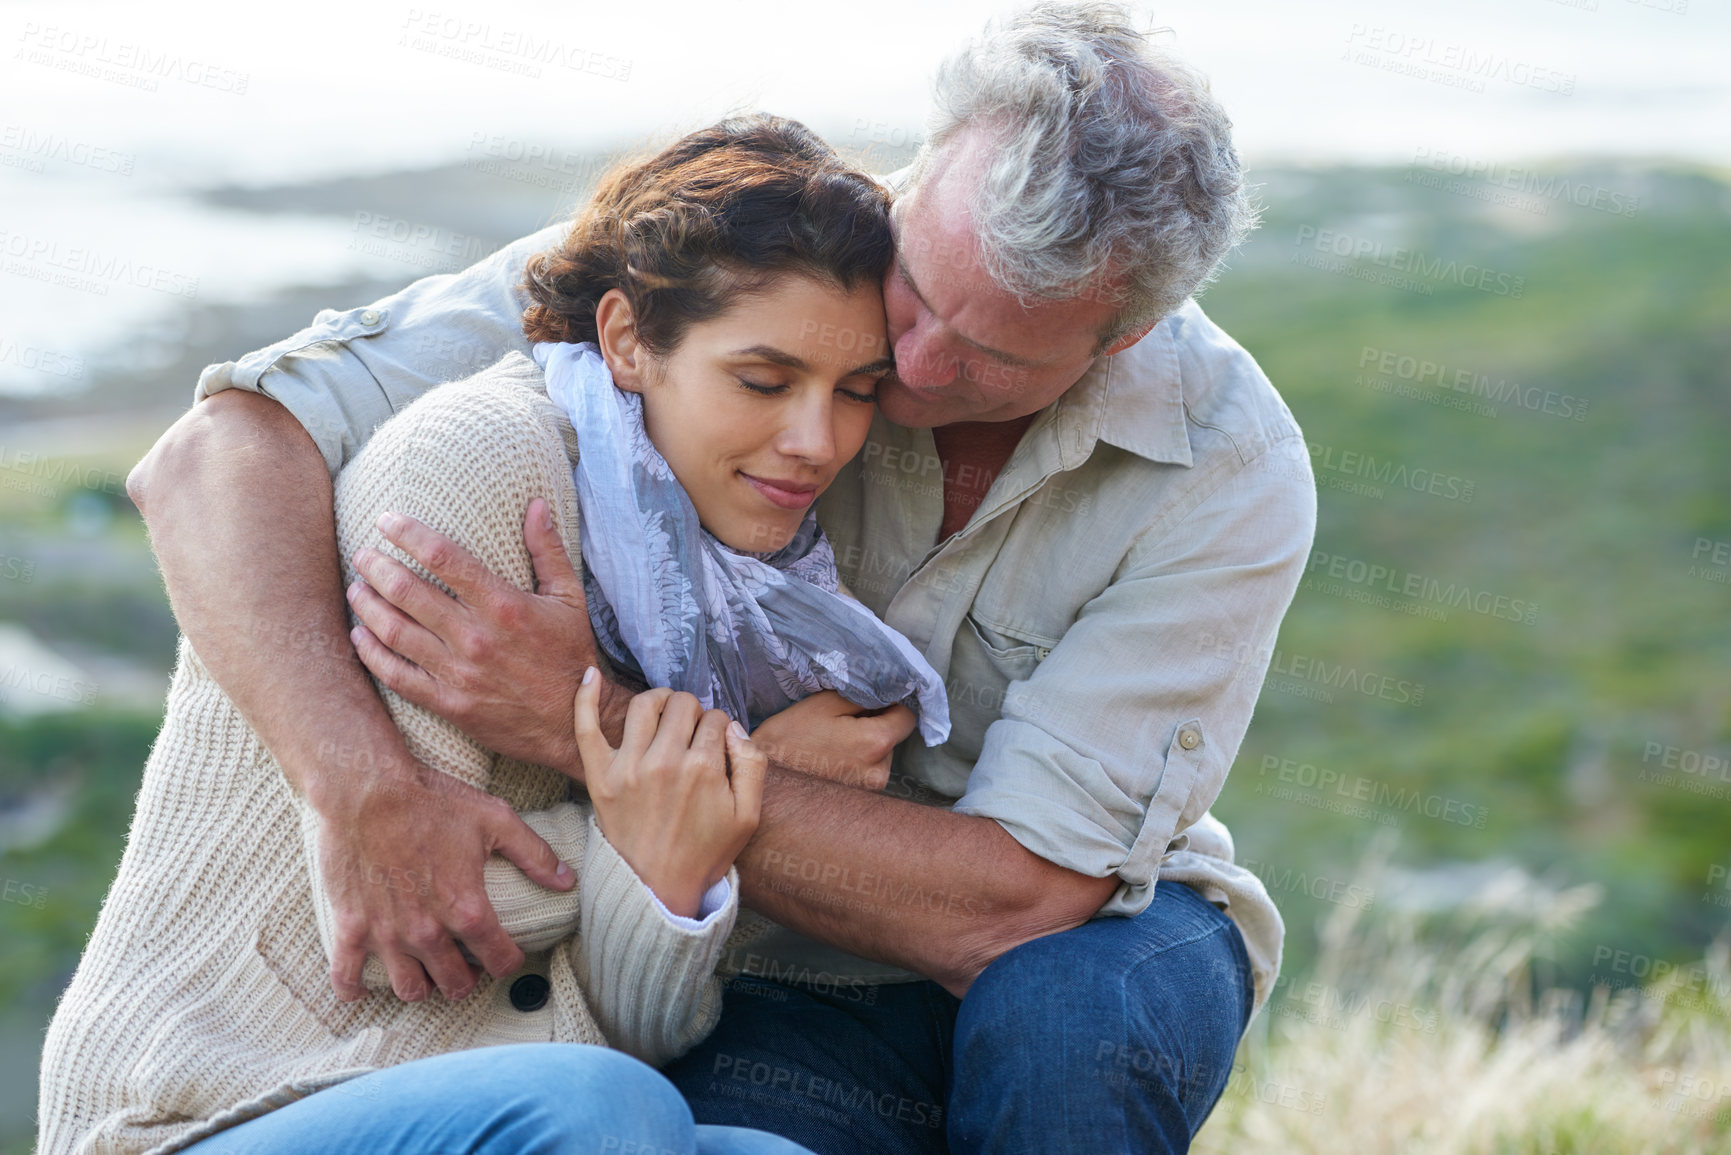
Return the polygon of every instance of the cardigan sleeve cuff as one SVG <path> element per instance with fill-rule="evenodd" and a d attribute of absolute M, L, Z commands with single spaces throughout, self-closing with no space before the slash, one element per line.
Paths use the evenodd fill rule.
<path fill-rule="evenodd" d="M 738 914 L 737 873 L 731 869 L 726 879 L 705 896 L 721 903 L 698 921 L 671 915 L 602 833 L 591 814 L 584 862 L 580 874 L 583 932 L 570 948 L 585 953 L 587 965 L 575 969 L 588 977 L 587 992 L 596 1018 L 612 1045 L 656 1066 L 688 1051 L 712 1030 L 720 1012 L 721 988 L 714 972 Z"/>
<path fill-rule="evenodd" d="M 580 885 L 565 891 L 548 889 L 530 879 L 516 864 L 496 853 L 488 858 L 483 871 L 487 896 L 505 931 L 525 953 L 549 949 L 578 930 L 581 906 Z M 519 812 L 520 818 L 548 843 L 559 859 L 578 871 L 584 859 L 589 826 L 587 807 L 564 801 L 544 810 Z"/>
<path fill-rule="evenodd" d="M 547 889 L 529 879 L 515 864 L 495 853 L 484 864 L 483 877 L 487 895 L 505 931 L 524 952 L 546 951 L 576 933 L 581 915 L 581 884 L 563 892 Z M 590 826 L 586 807 L 566 802 L 542 811 L 519 812 L 527 824 L 548 842 L 560 859 L 578 870 L 585 857 Z M 335 916 L 321 872 L 318 850 L 319 818 L 308 802 L 296 795 L 312 884 L 315 919 L 327 960 L 334 956 Z M 392 990 L 391 978 L 377 955 L 368 954 L 361 977 L 364 988 L 375 992 Z"/>

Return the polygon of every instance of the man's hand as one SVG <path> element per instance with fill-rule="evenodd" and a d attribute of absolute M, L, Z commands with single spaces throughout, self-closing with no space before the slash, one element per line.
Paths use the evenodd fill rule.
<path fill-rule="evenodd" d="M 364 548 L 353 561 L 363 577 L 346 592 L 360 622 L 351 636 L 360 658 L 379 681 L 408 700 L 446 718 L 484 746 L 510 757 L 558 769 L 581 781 L 571 708 L 582 672 L 597 660 L 582 584 L 554 527 L 550 503 L 538 498 L 528 506 L 524 532 L 536 576 L 535 592 L 521 591 L 489 571 L 465 549 L 416 520 L 395 514 L 380 519 L 382 533 L 453 592 L 450 596 L 383 553 Z"/>
<path fill-rule="evenodd" d="M 851 786 L 879 792 L 887 785 L 894 748 L 911 733 L 918 719 L 912 710 L 900 704 L 876 711 L 856 705 L 835 692 L 821 690 L 762 722 L 752 735 L 753 741 L 773 762 L 785 768 Z"/>
<path fill-rule="evenodd" d="M 321 875 L 334 910 L 335 924 L 331 978 L 339 998 L 347 1001 L 363 997 L 362 968 L 369 953 L 379 955 L 398 997 L 411 1002 L 425 998 L 433 984 L 450 1000 L 468 996 L 477 978 L 452 935 L 496 978 L 521 967 L 524 955 L 502 928 L 485 892 L 482 869 L 490 854 L 501 853 L 540 886 L 568 891 L 576 876 L 505 802 L 450 777 L 416 765 L 413 774 L 382 776 L 337 817 L 321 812 L 318 845 Z"/>

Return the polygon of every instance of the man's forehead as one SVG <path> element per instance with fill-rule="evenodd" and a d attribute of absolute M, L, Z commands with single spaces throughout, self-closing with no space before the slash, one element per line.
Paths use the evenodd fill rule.
<path fill-rule="evenodd" d="M 938 174 L 898 197 L 891 211 L 897 261 L 914 290 L 965 342 L 1008 361 L 1030 367 L 1068 358 L 1079 336 L 1091 345 L 1115 313 L 1094 295 L 1082 294 L 1072 300 L 1035 300 L 1025 303 L 998 282 L 986 268 L 973 224 L 972 202 L 956 182 Z"/>

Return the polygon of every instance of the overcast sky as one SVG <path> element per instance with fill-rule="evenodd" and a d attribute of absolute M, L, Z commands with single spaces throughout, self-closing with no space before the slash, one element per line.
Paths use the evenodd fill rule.
<path fill-rule="evenodd" d="M 896 0 L 876 5 L 760 0 L 649 0 L 637 4 L 462 0 L 441 6 L 336 0 L 248 6 L 235 0 L 0 1 L 0 391 L 76 390 L 83 376 L 41 368 L 146 356 L 151 332 L 170 347 L 188 304 L 263 299 L 289 284 L 334 284 L 357 276 L 404 277 L 420 252 L 375 255 L 356 243 L 358 220 L 220 210 L 186 195 L 214 185 L 276 183 L 507 156 L 619 147 L 668 138 L 735 110 L 760 108 L 800 118 L 841 146 L 905 146 L 918 137 L 936 64 L 1002 8 L 972 0 Z M 1138 22 L 1207 72 L 1231 114 L 1248 164 L 1412 161 L 1421 152 L 1466 163 L 1614 156 L 1674 158 L 1731 167 L 1731 17 L 1723 0 L 1190 0 L 1136 9 Z"/>
<path fill-rule="evenodd" d="M 967 0 L 900 0 L 872 5 L 750 0 L 651 0 L 638 4 L 468 0 L 439 4 L 307 0 L 263 6 L 189 0 L 110 3 L 0 3 L 0 30 L 9 60 L 0 73 L 0 107 L 6 120 L 84 134 L 138 155 L 139 167 L 177 181 L 209 172 L 258 179 L 299 173 L 384 167 L 464 156 L 478 134 L 578 142 L 627 140 L 693 126 L 742 105 L 798 116 L 831 135 L 918 129 L 936 62 L 1004 6 Z M 1143 26 L 1172 29 L 1165 38 L 1207 71 L 1235 119 L 1242 149 L 1250 161 L 1408 160 L 1421 145 L 1492 158 L 1617 154 L 1665 155 L 1731 162 L 1731 14 L 1722 0 L 1189 0 L 1136 8 Z"/>

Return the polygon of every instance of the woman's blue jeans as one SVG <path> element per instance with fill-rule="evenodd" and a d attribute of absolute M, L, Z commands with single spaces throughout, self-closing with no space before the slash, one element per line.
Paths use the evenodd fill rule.
<path fill-rule="evenodd" d="M 187 1148 L 197 1155 L 543 1155 L 812 1155 L 806 1148 L 764 1132 L 729 1126 L 698 1126 L 674 1086 L 652 1068 L 623 1053 L 595 1046 L 547 1043 L 492 1047 L 449 1053 L 377 1071 L 327 1089 Z"/>
<path fill-rule="evenodd" d="M 1242 936 L 1227 917 L 1190 886 L 1161 882 L 1148 909 L 1133 918 L 1097 918 L 1073 930 L 1033 940 L 1004 954 L 984 970 L 961 1002 L 930 982 L 867 988 L 736 979 L 729 983 L 720 1024 L 707 1040 L 665 1070 L 701 1122 L 754 1127 L 786 1136 L 823 1155 L 1145 1155 L 1184 1152 L 1225 1087 L 1252 1005 L 1252 984 Z"/>

